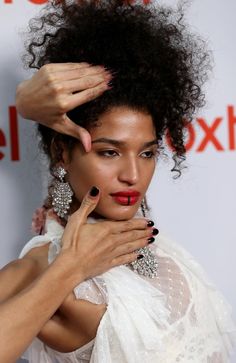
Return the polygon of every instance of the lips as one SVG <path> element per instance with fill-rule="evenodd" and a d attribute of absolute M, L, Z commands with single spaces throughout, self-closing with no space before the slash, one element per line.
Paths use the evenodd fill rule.
<path fill-rule="evenodd" d="M 138 202 L 140 195 L 141 194 L 137 191 L 129 190 L 127 191 L 121 191 L 114 193 L 111 194 L 111 195 L 115 201 L 117 203 L 121 205 L 125 205 L 127 206 L 136 204 Z"/>

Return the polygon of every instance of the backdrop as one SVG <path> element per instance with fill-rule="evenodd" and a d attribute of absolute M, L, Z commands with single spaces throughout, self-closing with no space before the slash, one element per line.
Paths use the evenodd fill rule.
<path fill-rule="evenodd" d="M 236 182 L 236 122 L 235 75 L 236 53 L 235 45 L 236 27 L 235 22 L 236 4 L 235 0 L 220 1 L 210 0 L 198 1 L 194 0 L 189 9 L 187 15 L 192 28 L 206 38 L 214 56 L 214 71 L 206 87 L 207 101 L 206 107 L 197 115 L 195 124 L 188 132 L 188 149 L 187 168 L 180 179 L 174 180 L 170 171 L 172 163 L 164 160 L 160 161 L 148 195 L 148 199 L 158 228 L 184 246 L 200 262 L 231 304 L 235 311 L 236 305 L 235 277 L 236 273 L 236 232 L 235 228 L 236 218 L 235 188 Z M 1 233 L 0 250 L 0 267 L 17 257 L 20 250 L 31 236 L 30 228 L 32 211 L 39 206 L 43 198 L 43 168 L 36 144 L 33 124 L 20 118 L 15 111 L 15 86 L 22 80 L 29 77 L 31 73 L 23 71 L 20 57 L 23 51 L 22 33 L 25 29 L 29 19 L 40 10 L 47 1 L 43 0 L 0 0 L 0 45 L 1 49 L 0 68 L 0 204 L 1 208 L 0 229 Z M 176 0 L 162 0 L 164 4 L 176 5 Z"/>

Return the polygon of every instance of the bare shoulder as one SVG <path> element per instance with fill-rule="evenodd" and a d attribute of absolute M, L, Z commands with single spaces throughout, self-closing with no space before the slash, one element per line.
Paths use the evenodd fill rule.
<path fill-rule="evenodd" d="M 2 302 L 13 296 L 28 286 L 33 280 L 37 278 L 40 272 L 40 268 L 38 260 L 35 258 L 28 257 L 21 259 L 12 261 L 0 270 L 0 302 Z"/>

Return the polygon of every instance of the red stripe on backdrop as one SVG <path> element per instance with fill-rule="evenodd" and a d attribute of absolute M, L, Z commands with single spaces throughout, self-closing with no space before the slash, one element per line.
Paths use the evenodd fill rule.
<path fill-rule="evenodd" d="M 19 143 L 18 122 L 16 108 L 15 106 L 10 106 L 9 109 L 9 126 L 10 130 L 11 150 L 11 160 L 14 161 L 19 161 L 20 156 L 19 155 Z"/>

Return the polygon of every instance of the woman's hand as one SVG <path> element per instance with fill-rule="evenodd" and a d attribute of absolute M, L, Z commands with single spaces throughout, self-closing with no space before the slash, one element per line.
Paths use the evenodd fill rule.
<path fill-rule="evenodd" d="M 92 66 L 87 63 L 61 63 L 57 64 L 49 64 L 45 65 L 38 71 L 34 75 L 31 79 L 24 81 L 17 86 L 16 97 L 16 103 L 17 109 L 21 116 L 38 122 L 57 131 L 80 139 L 86 151 L 91 150 L 91 140 L 90 135 L 87 130 L 77 125 L 69 119 L 66 113 L 74 108 L 92 100 L 98 97 L 105 91 L 109 89 L 109 83 L 112 77 L 110 73 L 102 66 Z"/>
<path fill-rule="evenodd" d="M 82 202 L 81 206 L 74 214 L 70 216 L 62 238 L 62 250 L 58 258 L 68 258 L 68 263 L 71 267 L 71 276 L 73 276 L 75 285 L 78 281 L 78 276 L 83 280 L 100 274 L 115 266 L 130 263 L 137 259 L 138 255 L 134 252 L 140 248 L 148 245 L 148 240 L 152 235 L 152 228 L 148 227 L 146 219 L 134 219 L 127 221 L 103 221 L 92 224 L 87 222 L 87 217 L 95 208 L 99 200 L 99 194 L 93 197 L 88 193 Z"/>

